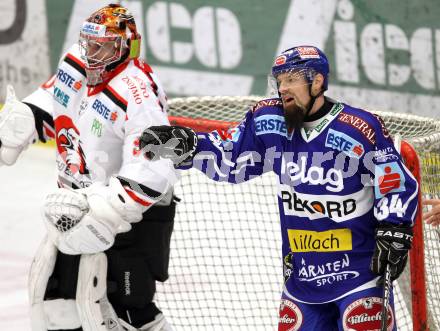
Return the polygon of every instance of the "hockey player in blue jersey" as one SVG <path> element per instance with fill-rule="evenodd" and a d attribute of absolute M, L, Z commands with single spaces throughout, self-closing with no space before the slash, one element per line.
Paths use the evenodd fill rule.
<path fill-rule="evenodd" d="M 272 71 L 279 98 L 261 100 L 246 115 L 243 121 L 228 132 L 194 133 L 191 129 L 180 127 L 151 127 L 145 130 L 141 138 L 141 146 L 150 158 L 164 157 L 172 159 L 180 169 L 196 167 L 214 180 L 238 183 L 270 171 L 275 172 L 279 178 L 278 201 L 280 214 L 285 282 L 279 312 L 279 330 L 357 330 L 379 330 L 381 321 L 382 287 L 378 284 L 387 264 L 391 266 L 391 279 L 398 278 L 405 266 L 412 239 L 412 227 L 417 208 L 418 183 L 403 163 L 382 120 L 376 115 L 324 97 L 328 84 L 329 68 L 327 58 L 321 50 L 312 46 L 301 46 L 288 49 L 276 58 Z M 388 330 L 397 330 L 392 295 L 387 318 Z"/>

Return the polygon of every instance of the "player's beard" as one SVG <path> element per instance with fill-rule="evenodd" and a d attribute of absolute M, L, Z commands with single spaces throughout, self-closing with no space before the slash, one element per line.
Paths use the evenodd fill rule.
<path fill-rule="evenodd" d="M 307 108 L 296 103 L 292 104 L 294 105 L 284 106 L 284 116 L 288 131 L 290 132 L 295 129 L 300 129 L 303 125 Z"/>

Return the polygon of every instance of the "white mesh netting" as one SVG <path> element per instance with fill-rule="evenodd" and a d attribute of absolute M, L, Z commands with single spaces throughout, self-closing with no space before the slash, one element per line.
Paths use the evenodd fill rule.
<path fill-rule="evenodd" d="M 196 170 L 184 171 L 174 193 L 183 200 L 179 203 L 171 245 L 170 278 L 165 284 L 158 284 L 157 303 L 177 330 L 277 330 L 278 310 L 282 281 L 281 241 L 276 192 L 276 177 L 270 173 L 239 185 L 213 182 Z M 423 196 L 439 197 L 440 183 L 440 121 L 416 116 L 387 112 L 375 112 L 383 118 L 392 136 L 398 134 L 415 147 L 420 158 L 422 169 Z M 204 97 L 178 98 L 170 100 L 170 115 L 236 122 L 242 119 L 248 108 L 263 97 L 252 96 L 248 97 Z M 426 225 L 424 230 L 425 250 L 425 266 L 427 278 L 427 294 L 430 330 L 440 330 L 440 298 L 439 231 Z M 408 270 L 395 285 L 396 307 L 396 318 L 399 330 L 412 330 L 411 309 L 411 287 Z"/>

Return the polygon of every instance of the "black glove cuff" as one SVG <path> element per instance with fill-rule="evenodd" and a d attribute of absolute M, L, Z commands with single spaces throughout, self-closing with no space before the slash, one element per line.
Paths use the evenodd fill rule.
<path fill-rule="evenodd" d="M 375 236 L 376 240 L 379 240 L 389 242 L 396 242 L 402 244 L 405 248 L 410 249 L 412 245 L 413 233 L 413 227 L 409 225 L 403 224 L 405 225 L 396 225 L 389 223 L 384 223 L 377 227 L 375 231 Z"/>

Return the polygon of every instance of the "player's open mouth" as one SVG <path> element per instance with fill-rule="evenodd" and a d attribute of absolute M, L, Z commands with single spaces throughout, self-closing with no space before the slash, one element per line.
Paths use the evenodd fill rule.
<path fill-rule="evenodd" d="M 293 102 L 295 99 L 291 97 L 283 97 L 282 99 L 284 104 L 287 104 Z"/>

